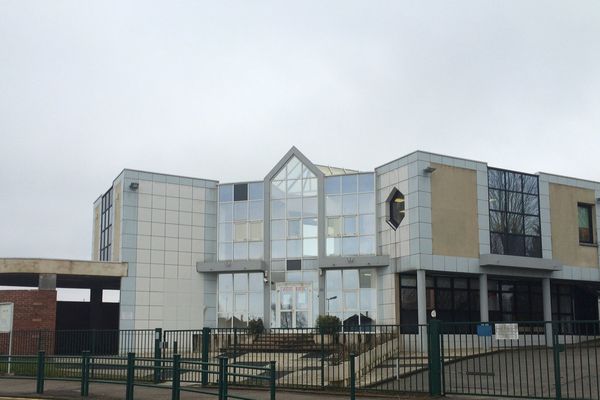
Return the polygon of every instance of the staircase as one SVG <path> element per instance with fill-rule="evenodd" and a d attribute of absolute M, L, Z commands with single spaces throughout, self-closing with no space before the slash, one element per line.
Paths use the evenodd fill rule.
<path fill-rule="evenodd" d="M 247 340 L 236 344 L 230 343 L 226 348 L 222 348 L 222 351 L 251 352 L 282 353 L 303 353 L 318 352 L 322 350 L 322 345 L 315 343 L 314 334 L 302 333 L 265 333 L 256 337 L 252 340 Z M 330 350 L 333 345 L 324 345 L 325 350 Z"/>

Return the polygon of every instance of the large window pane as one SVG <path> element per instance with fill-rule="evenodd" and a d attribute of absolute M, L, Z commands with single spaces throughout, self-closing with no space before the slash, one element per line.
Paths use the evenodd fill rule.
<path fill-rule="evenodd" d="M 317 218 L 305 218 L 301 221 L 303 221 L 303 237 L 306 238 L 310 238 L 317 237 L 318 235 L 318 229 Z"/>
<path fill-rule="evenodd" d="M 233 244 L 231 243 L 223 243 L 219 244 L 219 259 L 222 260 L 232 260 L 233 258 Z"/>
<path fill-rule="evenodd" d="M 287 196 L 288 198 L 293 197 L 300 197 L 302 194 L 302 180 L 300 179 L 297 179 L 293 180 L 288 180 L 287 183 Z"/>
<path fill-rule="evenodd" d="M 287 179 L 298 179 L 302 177 L 302 165 L 300 161 L 295 157 L 294 157 L 288 162 L 287 167 Z"/>
<path fill-rule="evenodd" d="M 286 237 L 286 221 L 284 220 L 273 220 L 275 221 L 271 221 L 271 239 L 276 240 L 281 239 L 285 239 Z"/>
<path fill-rule="evenodd" d="M 263 239 L 263 223 L 261 222 L 250 222 L 248 225 L 249 231 L 248 236 L 250 241 L 259 241 Z"/>
<path fill-rule="evenodd" d="M 325 180 L 325 194 L 336 194 L 341 193 L 341 177 L 337 176 L 335 177 L 326 177 Z"/>
<path fill-rule="evenodd" d="M 364 214 L 368 214 L 375 213 L 375 197 L 374 193 L 363 193 L 358 195 L 359 209 L 359 213 Z"/>
<path fill-rule="evenodd" d="M 343 285 L 344 289 L 358 289 L 359 287 L 359 275 L 358 270 L 354 269 L 355 270 L 344 270 L 342 275 L 343 281 Z"/>
<path fill-rule="evenodd" d="M 360 215 L 359 218 L 359 231 L 361 235 L 370 235 L 375 233 L 375 215 L 373 214 L 369 214 L 367 215 Z"/>
<path fill-rule="evenodd" d="M 284 219 L 286 215 L 286 204 L 285 200 L 272 200 L 271 203 L 271 218 L 276 219 Z"/>
<path fill-rule="evenodd" d="M 371 235 L 372 236 L 361 236 L 360 239 L 360 254 L 363 255 L 375 254 L 375 237 Z"/>
<path fill-rule="evenodd" d="M 262 241 L 258 242 L 249 242 L 249 259 L 254 260 L 262 259 L 263 257 L 263 250 L 264 246 Z"/>
<path fill-rule="evenodd" d="M 369 173 L 371 174 L 362 174 L 358 176 L 358 191 L 361 192 L 373 192 L 374 190 L 374 174 Z"/>
<path fill-rule="evenodd" d="M 527 214 L 535 215 L 539 215 L 539 207 L 538 196 L 530 195 L 525 195 L 523 196 L 524 206 L 524 212 Z"/>
<path fill-rule="evenodd" d="M 220 204 L 219 205 L 219 221 L 222 222 L 228 222 L 233 220 L 233 203 L 222 203 Z"/>
<path fill-rule="evenodd" d="M 355 175 L 346 175 L 342 177 L 342 191 L 344 194 L 351 193 L 356 193 L 357 191 L 357 176 Z"/>
<path fill-rule="evenodd" d="M 303 195 L 306 196 L 312 196 L 317 195 L 317 190 L 318 182 L 316 178 L 310 178 L 308 179 L 303 179 Z"/>
<path fill-rule="evenodd" d="M 235 223 L 234 224 L 234 240 L 235 242 L 248 241 L 247 224 L 246 222 L 237 222 Z"/>
<path fill-rule="evenodd" d="M 357 235 L 358 231 L 356 221 L 356 217 L 354 216 L 350 216 L 352 217 L 344 217 L 343 219 L 344 223 L 344 227 L 343 232 L 344 236 L 353 236 Z"/>
<path fill-rule="evenodd" d="M 342 213 L 342 196 L 336 196 L 328 195 L 330 196 L 326 196 L 326 215 L 331 216 L 341 215 Z"/>
<path fill-rule="evenodd" d="M 277 259 L 281 259 L 286 257 L 286 241 L 284 240 L 273 240 L 271 243 L 271 248 L 272 258 Z"/>
<path fill-rule="evenodd" d="M 288 225 L 287 238 L 291 238 L 295 239 L 301 237 L 301 220 L 297 219 L 299 220 L 288 220 Z"/>
<path fill-rule="evenodd" d="M 263 199 L 264 191 L 263 184 L 262 182 L 259 182 L 255 183 L 250 183 L 248 186 L 248 196 L 249 200 L 261 200 Z"/>
<path fill-rule="evenodd" d="M 302 217 L 302 199 L 298 198 L 299 199 L 288 199 L 287 202 L 287 217 L 290 218 L 298 218 Z"/>
<path fill-rule="evenodd" d="M 302 201 L 303 205 L 302 206 L 303 210 L 302 211 L 304 217 L 316 217 L 318 213 L 317 198 L 318 197 L 305 197 Z"/>
<path fill-rule="evenodd" d="M 234 291 L 237 292 L 244 292 L 248 291 L 248 275 L 245 273 L 235 273 L 237 274 L 233 274 Z"/>
<path fill-rule="evenodd" d="M 222 242 L 229 242 L 233 241 L 233 228 L 231 223 L 225 223 L 223 224 L 219 224 L 219 241 Z"/>
<path fill-rule="evenodd" d="M 358 238 L 356 237 L 346 237 L 342 239 L 342 255 L 357 255 L 359 252 L 359 245 Z"/>
<path fill-rule="evenodd" d="M 302 255 L 302 241 L 300 240 L 288 240 L 287 243 L 287 258 L 300 258 Z"/>
<path fill-rule="evenodd" d="M 219 202 L 229 202 L 233 201 L 233 185 L 220 185 L 219 188 Z"/>
<path fill-rule="evenodd" d="M 251 220 L 262 220 L 264 217 L 264 206 L 262 201 L 252 201 L 248 202 L 248 219 Z"/>
<path fill-rule="evenodd" d="M 326 252 L 327 256 L 332 256 L 341 255 L 341 238 L 327 238 L 326 241 Z"/>
<path fill-rule="evenodd" d="M 287 189 L 286 184 L 287 186 L 286 181 L 273 181 L 271 184 L 271 194 L 270 194 L 272 199 L 280 199 L 285 198 Z"/>
<path fill-rule="evenodd" d="M 234 260 L 246 260 L 248 257 L 248 247 L 247 242 L 242 242 L 240 243 L 234 243 Z"/>
<path fill-rule="evenodd" d="M 231 274 L 219 274 L 218 277 L 218 289 L 220 293 L 227 292 L 232 292 L 233 290 L 233 275 Z"/>
<path fill-rule="evenodd" d="M 343 205 L 342 210 L 344 215 L 352 215 L 357 214 L 357 197 L 354 193 L 350 195 L 344 195 L 343 198 Z"/>
<path fill-rule="evenodd" d="M 303 256 L 308 257 L 314 257 L 318 256 L 318 243 L 317 239 L 304 239 L 303 242 Z"/>
<path fill-rule="evenodd" d="M 327 218 L 327 235 L 330 237 L 336 237 L 341 236 L 342 230 L 342 217 L 331 217 Z"/>

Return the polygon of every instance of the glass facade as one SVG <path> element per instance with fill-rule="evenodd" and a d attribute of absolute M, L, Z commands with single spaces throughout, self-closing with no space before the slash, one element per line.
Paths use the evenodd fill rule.
<path fill-rule="evenodd" d="M 490 224 L 489 222 L 491 252 L 495 254 L 501 254 L 534 257 L 542 257 L 541 242 L 541 227 L 540 222 L 538 180 L 538 176 L 491 168 L 488 169 L 489 203 Z"/>
<path fill-rule="evenodd" d="M 490 321 L 504 321 L 508 322 L 515 321 L 539 321 L 543 320 L 543 302 L 541 281 L 537 280 L 506 280 L 488 279 L 488 305 Z"/>
<path fill-rule="evenodd" d="M 112 234 L 113 200 L 113 189 L 111 188 L 102 196 L 101 205 L 100 237 L 100 248 L 99 261 L 110 261 L 112 256 Z"/>
<path fill-rule="evenodd" d="M 437 318 L 442 321 L 462 322 L 467 321 L 480 321 L 479 282 L 478 278 L 473 278 L 462 276 L 441 276 L 427 276 L 426 283 L 427 315 L 429 319 L 431 311 L 436 310 Z M 400 274 L 400 314 L 401 324 L 412 325 L 418 324 L 417 287 L 416 274 Z"/>
<path fill-rule="evenodd" d="M 251 183 L 219 185 L 218 234 L 218 260 L 256 260 L 263 259 L 264 209 L 263 197 L 264 187 L 262 182 L 255 182 Z"/>
<path fill-rule="evenodd" d="M 219 274 L 218 279 L 217 297 L 218 297 L 217 313 L 218 325 L 219 328 L 239 327 L 246 327 L 249 320 L 253 319 L 262 318 L 264 313 L 263 308 L 264 301 L 263 296 L 264 292 L 263 273 L 258 272 L 256 273 L 229 273 Z"/>
<path fill-rule="evenodd" d="M 342 270 L 326 270 L 326 314 L 337 316 L 342 321 L 344 326 L 371 325 L 376 323 L 377 311 L 376 271 L 372 269 L 346 269 Z"/>
<path fill-rule="evenodd" d="M 318 257 L 318 217 L 317 178 L 310 170 L 295 157 L 292 157 L 271 182 L 270 204 L 271 216 L 270 227 L 271 231 L 271 259 L 291 259 L 314 258 Z"/>
<path fill-rule="evenodd" d="M 375 211 L 374 174 L 368 173 L 338 176 L 325 177 L 326 230 L 327 232 L 326 247 L 327 256 L 374 255 L 376 250 L 375 239 L 376 222 Z"/>

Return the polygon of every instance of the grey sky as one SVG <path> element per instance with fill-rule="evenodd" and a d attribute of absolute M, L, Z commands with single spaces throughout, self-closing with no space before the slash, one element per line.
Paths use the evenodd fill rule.
<path fill-rule="evenodd" d="M 93 202 L 124 167 L 230 181 L 262 178 L 293 144 L 316 163 L 368 170 L 417 149 L 486 161 L 495 166 L 531 172 L 542 171 L 600 180 L 600 2 L 595 1 L 322 1 L 270 2 L 224 1 L 157 2 L 139 1 L 0 1 L 0 256 L 90 258 Z"/>

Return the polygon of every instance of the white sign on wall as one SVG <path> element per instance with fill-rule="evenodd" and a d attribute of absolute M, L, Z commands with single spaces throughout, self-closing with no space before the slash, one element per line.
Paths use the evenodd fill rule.
<path fill-rule="evenodd" d="M 0 333 L 6 333 L 12 331 L 13 321 L 13 303 L 0 303 Z"/>
<path fill-rule="evenodd" d="M 518 340 L 519 338 L 518 327 L 518 323 L 504 323 L 500 324 L 495 324 L 495 336 L 496 340 Z"/>

